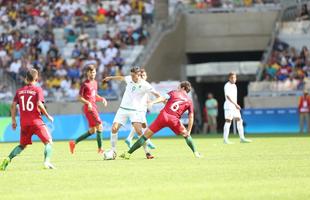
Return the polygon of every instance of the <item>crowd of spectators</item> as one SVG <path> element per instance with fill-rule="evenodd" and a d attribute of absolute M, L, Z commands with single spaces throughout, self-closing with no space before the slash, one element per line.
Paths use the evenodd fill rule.
<path fill-rule="evenodd" d="M 32 0 L 2 0 L 0 4 L 0 72 L 6 73 L 19 84 L 22 84 L 27 70 L 32 65 L 41 72 L 41 78 L 39 83 L 44 90 L 44 95 L 48 98 L 59 100 L 62 99 L 75 99 L 78 94 L 79 85 L 83 79 L 83 70 L 87 64 L 93 63 L 97 65 L 97 70 L 100 92 L 101 94 L 115 96 L 115 90 L 114 86 L 100 81 L 106 76 L 122 74 L 122 70 L 127 58 L 122 56 L 122 51 L 136 45 L 145 45 L 149 36 L 148 26 L 153 23 L 154 0 Z M 103 29 L 97 29 L 100 25 Z"/>
<path fill-rule="evenodd" d="M 300 90 L 304 88 L 305 78 L 310 78 L 310 64 L 309 49 L 305 46 L 299 51 L 292 47 L 291 47 L 286 43 L 277 39 L 275 42 L 271 55 L 264 69 L 263 76 L 263 80 L 268 81 L 277 81 L 285 83 L 288 89 L 292 89 L 292 90 L 296 89 Z"/>
<path fill-rule="evenodd" d="M 286 42 L 276 38 L 273 46 L 271 54 L 267 62 L 264 67 L 263 76 L 262 80 L 269 81 L 273 81 L 282 82 L 286 89 L 299 90 L 304 89 L 305 83 L 310 77 L 310 53 L 308 48 L 305 44 L 301 49 L 297 49 L 293 46 L 291 46 Z M 309 15 L 308 11 L 307 4 L 303 4 L 301 11 L 297 17 L 295 21 L 305 20 L 309 20 Z"/>

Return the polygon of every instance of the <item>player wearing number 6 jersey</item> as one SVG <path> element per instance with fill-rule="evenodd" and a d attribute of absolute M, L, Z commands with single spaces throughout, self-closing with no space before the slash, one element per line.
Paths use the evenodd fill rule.
<path fill-rule="evenodd" d="M 33 134 L 37 135 L 45 145 L 44 156 L 44 168 L 49 169 L 54 169 L 54 166 L 50 162 L 50 158 L 52 149 L 51 145 L 52 143 L 52 139 L 41 117 L 42 112 L 53 123 L 53 118 L 48 114 L 43 104 L 44 100 L 42 89 L 36 86 L 35 85 L 38 79 L 38 70 L 32 68 L 27 71 L 26 77 L 26 81 L 27 85 L 17 90 L 16 94 L 13 101 L 11 108 L 12 123 L 12 127 L 15 131 L 17 125 L 15 117 L 16 117 L 17 104 L 19 105 L 20 117 L 20 124 L 21 128 L 20 135 L 20 144 L 14 148 L 7 158 L 5 158 L 0 166 L 0 170 L 5 170 L 12 159 L 24 150 L 26 146 L 32 144 L 31 138 Z"/>
<path fill-rule="evenodd" d="M 121 155 L 122 158 L 129 159 L 131 154 L 136 150 L 142 146 L 145 142 L 148 139 L 157 132 L 163 128 L 168 127 L 177 135 L 182 135 L 185 139 L 187 144 L 193 152 L 196 157 L 201 157 L 196 149 L 192 139 L 190 135 L 193 124 L 194 118 L 193 104 L 187 94 L 191 91 L 191 84 L 187 81 L 185 81 L 180 83 L 178 90 L 170 91 L 167 97 L 160 97 L 149 103 L 150 105 L 161 102 L 166 102 L 165 108 L 163 108 L 158 116 L 145 132 L 129 150 Z M 188 110 L 189 119 L 189 123 L 187 129 L 185 127 L 181 122 L 180 119 L 183 113 Z"/>

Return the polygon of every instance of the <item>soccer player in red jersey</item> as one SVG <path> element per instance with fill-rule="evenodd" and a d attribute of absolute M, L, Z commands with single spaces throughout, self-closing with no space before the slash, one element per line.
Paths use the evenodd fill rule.
<path fill-rule="evenodd" d="M 95 81 L 96 73 L 96 69 L 95 65 L 88 65 L 86 69 L 87 80 L 84 81 L 81 86 L 79 93 L 79 101 L 84 104 L 83 109 L 83 111 L 87 119 L 89 126 L 89 130 L 73 141 L 69 141 L 70 152 L 73 154 L 75 149 L 76 144 L 92 135 L 92 134 L 97 133 L 97 137 L 98 153 L 102 154 L 103 153 L 102 144 L 102 134 L 103 128 L 101 119 L 100 119 L 96 104 L 96 102 L 102 102 L 106 108 L 107 102 L 105 98 L 102 97 L 97 94 L 97 89 L 98 85 L 96 79 Z"/>
<path fill-rule="evenodd" d="M 151 138 L 154 134 L 163 128 L 168 127 L 177 135 L 182 135 L 185 139 L 187 144 L 194 153 L 195 157 L 199 158 L 201 157 L 199 153 L 196 149 L 192 139 L 190 135 L 193 124 L 194 118 L 194 113 L 193 104 L 187 94 L 191 91 L 191 84 L 187 81 L 185 81 L 180 83 L 178 90 L 174 90 L 169 92 L 167 97 L 160 97 L 149 103 L 150 107 L 153 104 L 161 102 L 166 102 L 165 108 L 163 108 L 158 116 L 145 132 L 129 150 L 128 152 L 123 153 L 120 157 L 127 159 L 129 159 L 132 153 L 143 145 L 147 139 Z M 189 119 L 189 123 L 187 129 L 185 127 L 181 122 L 180 119 L 183 113 L 188 110 Z"/>
<path fill-rule="evenodd" d="M 51 143 L 52 145 L 52 139 L 50 134 L 47 128 L 42 119 L 41 114 L 42 113 L 53 123 L 53 117 L 49 115 L 45 108 L 43 104 L 44 100 L 43 93 L 41 88 L 36 86 L 35 85 L 38 79 L 38 70 L 32 68 L 27 71 L 26 76 L 26 85 L 21 88 L 17 90 L 11 107 L 12 127 L 14 131 L 17 126 L 16 118 L 17 104 L 19 105 L 20 117 L 20 124 L 21 128 L 20 135 L 20 144 L 13 149 L 7 158 L 4 159 L 0 166 L 0 170 L 4 171 L 13 158 L 22 152 L 27 146 L 32 144 L 31 138 L 33 134 L 37 135 L 44 144 L 45 145 L 44 154 L 44 168 L 49 169 L 54 169 L 55 167 L 50 163 L 50 159 L 52 150 Z"/>

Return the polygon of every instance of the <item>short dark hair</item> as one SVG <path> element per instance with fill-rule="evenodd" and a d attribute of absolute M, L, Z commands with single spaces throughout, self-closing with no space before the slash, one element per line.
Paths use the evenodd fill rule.
<path fill-rule="evenodd" d="M 31 68 L 27 71 L 26 76 L 26 80 L 29 82 L 33 82 L 38 75 L 38 71 L 34 68 Z"/>
<path fill-rule="evenodd" d="M 89 65 L 87 65 L 86 69 L 86 73 L 90 71 L 92 71 L 96 69 L 95 65 L 91 64 Z"/>
<path fill-rule="evenodd" d="M 133 73 L 137 73 L 141 71 L 141 68 L 139 66 L 135 66 L 131 68 L 130 72 Z"/>
<path fill-rule="evenodd" d="M 236 73 L 235 72 L 231 72 L 228 74 L 228 78 L 229 80 L 231 76 L 236 75 Z"/>
<path fill-rule="evenodd" d="M 191 83 L 188 81 L 182 81 L 180 84 L 180 88 L 183 88 L 188 94 L 191 90 Z"/>

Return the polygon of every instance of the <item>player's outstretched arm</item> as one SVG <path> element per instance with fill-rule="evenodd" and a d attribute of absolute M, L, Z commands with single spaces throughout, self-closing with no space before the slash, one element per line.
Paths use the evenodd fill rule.
<path fill-rule="evenodd" d="M 160 92 L 159 94 L 157 91 L 152 91 L 151 93 L 157 98 L 161 97 L 160 96 Z"/>
<path fill-rule="evenodd" d="M 125 77 L 123 76 L 109 76 L 105 78 L 102 80 L 105 82 L 107 82 L 111 80 L 125 81 Z"/>
<path fill-rule="evenodd" d="M 166 100 L 166 98 L 162 96 L 159 96 L 159 97 L 155 99 L 152 101 L 151 101 L 148 103 L 148 107 L 152 107 L 152 105 L 158 103 L 167 101 Z"/>
<path fill-rule="evenodd" d="M 16 102 L 13 102 L 11 106 L 11 111 L 12 125 L 13 130 L 15 130 L 17 126 L 16 119 Z"/>
<path fill-rule="evenodd" d="M 50 116 L 45 108 L 45 107 L 41 101 L 39 101 L 38 104 L 38 106 L 43 114 L 47 117 L 49 121 L 53 122 L 54 120 L 52 116 Z"/>

